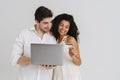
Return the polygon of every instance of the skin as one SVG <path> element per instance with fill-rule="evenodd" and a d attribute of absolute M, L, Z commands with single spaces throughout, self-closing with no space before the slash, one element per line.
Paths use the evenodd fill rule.
<path fill-rule="evenodd" d="M 65 41 L 66 44 L 72 44 L 72 46 L 73 47 L 69 48 L 69 55 L 71 56 L 73 63 L 79 66 L 81 63 L 80 55 L 79 48 L 78 44 L 74 37 L 70 36 L 69 35 Z M 65 35 L 68 33 L 70 26 L 70 25 L 69 21 L 63 20 L 62 20 L 59 25 L 58 29 L 59 35 L 60 33 L 60 38 L 58 39 L 58 43 L 60 43 Z"/>
<path fill-rule="evenodd" d="M 35 29 L 39 37 L 41 37 L 42 40 L 44 33 L 49 32 L 49 30 L 51 27 L 52 18 L 50 17 L 46 18 L 43 19 L 43 20 L 39 22 L 36 20 L 35 21 L 36 24 Z M 25 56 L 22 56 L 18 59 L 17 64 L 30 64 L 31 63 L 31 59 L 30 58 Z M 47 69 L 51 69 L 55 68 L 55 65 L 40 65 Z"/>

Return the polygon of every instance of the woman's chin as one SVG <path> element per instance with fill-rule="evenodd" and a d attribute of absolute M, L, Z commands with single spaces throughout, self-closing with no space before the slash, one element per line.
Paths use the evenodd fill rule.
<path fill-rule="evenodd" d="M 60 34 L 60 36 L 65 36 L 65 34 Z"/>

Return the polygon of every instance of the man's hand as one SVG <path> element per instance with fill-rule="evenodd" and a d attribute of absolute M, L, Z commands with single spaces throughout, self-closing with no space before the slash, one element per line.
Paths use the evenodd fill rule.
<path fill-rule="evenodd" d="M 40 65 L 43 67 L 47 69 L 53 69 L 57 66 L 55 65 Z"/>
<path fill-rule="evenodd" d="M 22 56 L 18 59 L 17 64 L 30 64 L 31 63 L 31 59 L 30 58 L 25 56 Z"/>

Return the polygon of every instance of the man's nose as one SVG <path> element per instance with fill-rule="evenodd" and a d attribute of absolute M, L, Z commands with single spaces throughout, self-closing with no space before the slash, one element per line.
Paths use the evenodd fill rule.
<path fill-rule="evenodd" d="M 48 27 L 51 27 L 52 24 L 50 23 L 49 22 Z"/>

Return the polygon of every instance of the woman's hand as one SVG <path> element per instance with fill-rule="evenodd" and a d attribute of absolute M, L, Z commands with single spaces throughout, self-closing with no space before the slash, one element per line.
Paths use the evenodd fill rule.
<path fill-rule="evenodd" d="M 80 57 L 79 56 L 76 50 L 72 47 L 73 48 L 69 48 L 69 55 L 71 56 L 72 60 L 75 64 L 79 66 L 81 63 Z"/>
<path fill-rule="evenodd" d="M 76 55 L 76 52 L 74 48 L 72 47 L 70 47 L 69 50 L 69 55 L 72 57 Z"/>
<path fill-rule="evenodd" d="M 77 42 L 74 37 L 68 37 L 67 39 L 67 43 L 73 44 L 71 45 L 73 46 L 69 48 L 69 55 L 71 56 L 73 63 L 79 66 L 81 64 L 81 60 L 80 56 L 79 47 Z"/>

